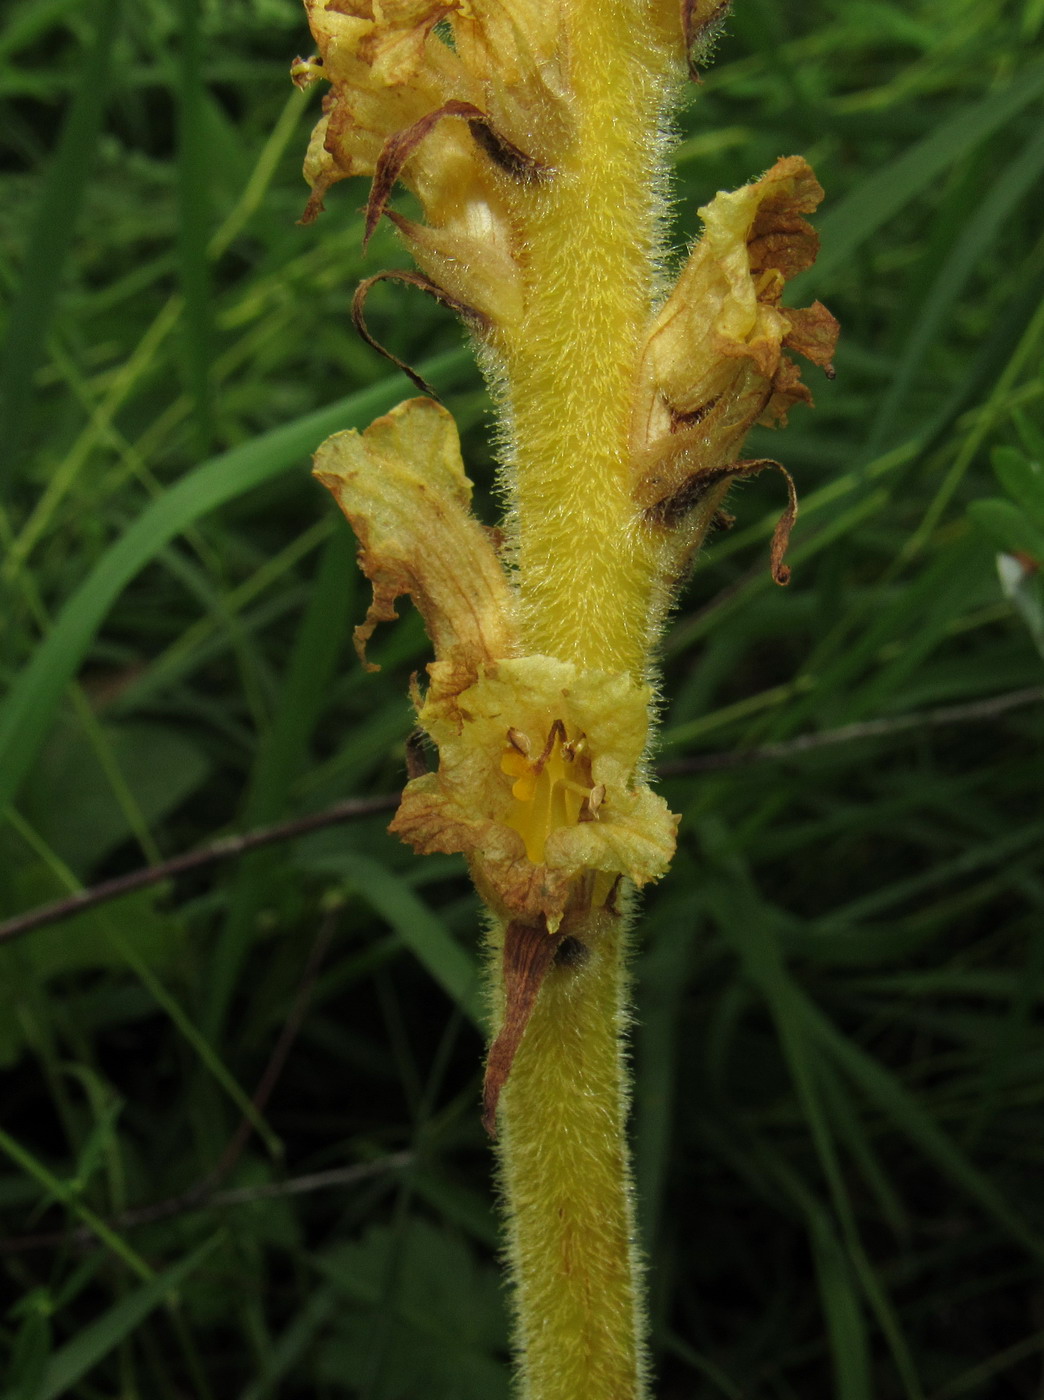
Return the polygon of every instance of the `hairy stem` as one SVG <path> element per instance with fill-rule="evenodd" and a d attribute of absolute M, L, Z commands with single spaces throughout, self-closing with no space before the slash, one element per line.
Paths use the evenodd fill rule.
<path fill-rule="evenodd" d="M 507 1212 L 522 1400 L 637 1400 L 645 1394 L 644 1326 L 625 1129 L 629 1089 L 622 1037 L 626 1017 L 625 932 L 622 917 L 602 911 L 579 923 L 546 978 L 501 1099 L 499 1151 L 501 1183 Z"/>
<path fill-rule="evenodd" d="M 664 186 L 661 122 L 678 77 L 678 40 L 647 0 L 566 0 L 561 8 L 574 140 L 552 173 L 520 200 L 525 313 L 506 347 L 509 481 L 523 648 L 588 667 L 645 676 L 660 559 L 638 526 L 632 479 L 631 416 L 639 354 L 654 302 Z M 601 908 L 576 920 L 543 984 L 501 1098 L 499 1152 L 515 1292 L 516 1340 L 523 1400 L 637 1400 L 645 1394 L 644 1313 L 636 1252 L 626 1132 L 629 1093 L 622 1038 L 626 1018 L 623 919 Z"/>
<path fill-rule="evenodd" d="M 575 140 L 549 180 L 526 194 L 524 222 L 526 313 L 506 357 L 510 420 L 512 489 L 525 648 L 585 665 L 642 675 L 648 650 L 649 602 L 657 559 L 637 536 L 629 467 L 630 416 L 639 344 L 649 322 L 663 203 L 661 116 L 674 87 L 678 54 L 643 0 L 572 0 L 564 9 Z"/>

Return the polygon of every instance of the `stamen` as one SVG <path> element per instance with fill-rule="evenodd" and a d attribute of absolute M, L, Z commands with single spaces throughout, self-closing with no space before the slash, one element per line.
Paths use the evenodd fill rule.
<path fill-rule="evenodd" d="M 508 746 L 501 755 L 500 770 L 513 780 L 511 792 L 515 805 L 504 820 L 523 837 L 529 859 L 535 864 L 542 863 L 547 838 L 554 830 L 597 819 L 598 810 L 605 799 L 604 785 L 593 786 L 586 736 L 581 734 L 571 739 L 563 721 L 557 718 L 550 727 L 544 747 L 538 757 L 532 758 L 529 736 L 512 727 L 507 732 Z"/>
<path fill-rule="evenodd" d="M 554 751 L 556 743 L 565 744 L 567 735 L 565 727 L 561 720 L 556 720 L 551 727 L 544 749 L 534 766 L 537 772 L 541 772 Z"/>

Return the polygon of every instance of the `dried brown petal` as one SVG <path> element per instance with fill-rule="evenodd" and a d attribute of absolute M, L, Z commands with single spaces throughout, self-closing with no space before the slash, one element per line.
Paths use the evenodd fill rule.
<path fill-rule="evenodd" d="M 483 117 L 481 109 L 469 102 L 452 100 L 423 116 L 406 128 L 395 132 L 386 140 L 377 162 L 366 210 L 363 244 L 364 248 L 375 230 L 405 163 L 424 139 L 445 117 L 454 116 L 474 119 Z"/>
<path fill-rule="evenodd" d="M 766 469 L 777 469 L 786 479 L 788 490 L 788 503 L 775 528 L 770 548 L 770 569 L 775 582 L 783 586 L 789 582 L 791 571 L 783 561 L 798 511 L 796 488 L 791 475 L 779 462 L 771 459 L 756 459 L 731 463 L 713 470 L 695 472 L 671 493 L 644 510 L 643 517 L 648 524 L 668 530 L 677 529 L 690 513 L 706 501 L 713 489 L 733 480 L 756 476 Z M 734 519 L 715 509 L 711 516 L 712 523 L 722 516 L 727 524 L 734 524 Z"/>
<path fill-rule="evenodd" d="M 840 328 L 837 321 L 824 305 L 817 300 L 809 308 L 799 309 L 786 308 L 785 315 L 791 327 L 784 338 L 783 344 L 826 370 L 828 377 L 833 378 L 832 358 L 836 347 Z"/>
<path fill-rule="evenodd" d="M 399 269 L 389 269 L 373 275 L 363 280 L 358 286 L 353 297 L 351 312 L 354 325 L 363 340 L 404 373 L 421 392 L 436 400 L 440 398 L 436 390 L 404 361 L 383 346 L 370 332 L 365 321 L 365 302 L 373 286 L 383 280 L 393 280 L 417 287 L 459 314 L 477 330 L 487 329 L 487 319 L 482 313 L 460 301 L 438 286 L 429 278 L 421 274 Z"/>
<path fill-rule="evenodd" d="M 482 1122 L 490 1137 L 496 1137 L 496 1113 L 501 1091 L 506 1082 L 545 977 L 566 934 L 562 929 L 556 934 L 549 934 L 545 923 L 531 924 L 513 919 L 505 928 L 503 952 L 504 995 L 505 999 L 503 1023 L 489 1050 L 484 1078 Z"/>
<path fill-rule="evenodd" d="M 708 53 L 720 31 L 731 6 L 731 0 L 682 0 L 681 17 L 686 59 L 691 77 L 699 83 L 698 64 L 705 61 Z"/>

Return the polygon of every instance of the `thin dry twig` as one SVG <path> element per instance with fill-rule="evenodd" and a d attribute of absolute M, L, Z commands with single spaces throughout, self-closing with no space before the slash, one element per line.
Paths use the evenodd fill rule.
<path fill-rule="evenodd" d="M 853 723 L 833 729 L 801 735 L 793 739 L 742 750 L 706 754 L 662 762 L 657 770 L 660 777 L 669 777 L 729 769 L 767 761 L 785 760 L 825 747 L 896 734 L 911 730 L 986 721 L 1000 716 L 1008 711 L 1044 701 L 1044 687 L 1028 687 L 979 701 L 891 717 Z"/>
<path fill-rule="evenodd" d="M 415 1159 L 411 1151 L 401 1151 L 373 1161 L 294 1177 L 283 1181 L 223 1190 L 201 1191 L 198 1186 L 176 1196 L 122 1213 L 106 1221 L 113 1230 L 123 1230 L 154 1223 L 199 1210 L 236 1206 L 257 1201 L 302 1194 L 351 1185 L 374 1176 L 408 1167 Z M 61 1246 L 86 1247 L 95 1240 L 90 1227 L 82 1226 L 72 1231 L 59 1231 L 12 1237 L 0 1242 L 0 1253 L 18 1253 Z"/>
<path fill-rule="evenodd" d="M 347 799 L 323 811 L 217 841 L 198 850 L 110 879 L 57 901 L 27 911 L 0 924 L 0 945 L 43 926 L 60 922 L 103 903 L 222 861 L 235 858 L 258 848 L 287 841 L 336 825 L 395 809 L 400 795 L 392 793 L 366 798 Z M 974 702 L 851 724 L 745 750 L 716 752 L 660 762 L 656 771 L 663 778 L 726 770 L 762 762 L 786 760 L 820 748 L 871 738 L 884 737 L 919 728 L 933 728 L 992 720 L 1012 710 L 1044 701 L 1044 687 L 1028 687 Z"/>
<path fill-rule="evenodd" d="M 37 907 L 0 924 L 0 943 L 7 942 L 39 927 L 63 921 L 98 905 L 224 860 L 233 859 L 265 846 L 288 841 L 331 826 L 393 810 L 399 802 L 398 794 L 383 794 L 372 797 L 347 799 L 323 811 L 219 840 L 199 849 L 100 883 L 49 904 Z"/>

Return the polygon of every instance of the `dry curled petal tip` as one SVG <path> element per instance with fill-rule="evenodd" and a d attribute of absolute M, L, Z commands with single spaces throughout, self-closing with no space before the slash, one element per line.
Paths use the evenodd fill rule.
<path fill-rule="evenodd" d="M 698 84 L 702 82 L 698 64 L 706 61 L 707 56 L 720 32 L 731 6 L 730 0 L 682 0 L 681 15 L 687 68 L 691 80 Z"/>
<path fill-rule="evenodd" d="M 360 282 L 354 294 L 351 309 L 352 320 L 358 333 L 363 340 L 407 376 L 420 391 L 436 401 L 441 401 L 438 392 L 417 372 L 378 341 L 369 330 L 365 318 L 365 304 L 370 291 L 378 282 L 388 280 L 399 281 L 418 288 L 456 312 L 465 320 L 477 328 L 485 328 L 486 319 L 481 313 L 452 296 L 423 274 L 399 269 L 389 269 L 373 275 Z"/>

